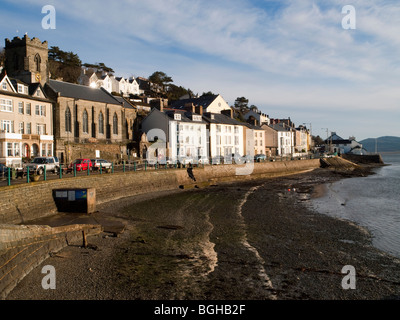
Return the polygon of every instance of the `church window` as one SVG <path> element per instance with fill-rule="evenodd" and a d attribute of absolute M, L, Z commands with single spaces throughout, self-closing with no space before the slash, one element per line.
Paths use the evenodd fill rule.
<path fill-rule="evenodd" d="M 67 132 L 71 132 L 72 127 L 71 124 L 71 112 L 69 108 L 68 106 L 65 112 L 65 131 Z"/>

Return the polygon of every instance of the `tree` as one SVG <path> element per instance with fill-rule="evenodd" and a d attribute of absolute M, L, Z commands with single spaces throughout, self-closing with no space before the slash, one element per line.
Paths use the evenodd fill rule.
<path fill-rule="evenodd" d="M 202 92 L 204 93 L 200 96 L 202 97 L 206 96 L 210 96 L 217 95 L 210 91 L 207 92 Z"/>
<path fill-rule="evenodd" d="M 314 141 L 314 144 L 318 146 L 318 145 L 322 145 L 324 144 L 324 140 L 318 135 L 319 136 L 312 136 L 312 140 Z"/>
<path fill-rule="evenodd" d="M 163 88 L 168 84 L 173 82 L 172 78 L 163 72 L 159 71 L 155 71 L 149 78 L 149 81 L 155 84 L 157 84 L 163 87 Z"/>
<path fill-rule="evenodd" d="M 4 68 L 5 64 L 5 50 L 6 49 L 2 48 L 0 50 L 0 67 L 3 66 Z"/>
<path fill-rule="evenodd" d="M 240 112 L 248 111 L 249 109 L 248 104 L 249 100 L 244 97 L 238 97 L 235 101 L 234 105 L 235 109 L 242 111 Z"/>
<path fill-rule="evenodd" d="M 173 84 L 168 85 L 168 89 L 166 95 L 169 101 L 174 101 L 178 100 L 181 97 L 187 94 L 192 95 L 193 97 L 193 92 L 189 89 L 187 89 L 181 86 L 177 86 Z"/>
<path fill-rule="evenodd" d="M 67 82 L 76 83 L 80 75 L 81 71 L 81 67 L 82 63 L 78 55 L 72 52 L 67 52 L 62 50 L 58 47 L 53 46 L 49 50 L 49 55 L 48 53 L 49 61 L 49 69 L 52 79 L 61 79 Z"/>
<path fill-rule="evenodd" d="M 257 113 L 259 111 L 257 106 L 253 105 L 251 105 L 249 109 L 252 111 L 256 112 Z"/>
<path fill-rule="evenodd" d="M 110 75 L 114 74 L 114 70 L 110 67 L 106 66 L 105 64 L 101 62 L 102 63 L 89 64 L 91 63 L 84 63 L 83 66 L 89 68 L 93 69 L 97 71 L 103 71 Z"/>

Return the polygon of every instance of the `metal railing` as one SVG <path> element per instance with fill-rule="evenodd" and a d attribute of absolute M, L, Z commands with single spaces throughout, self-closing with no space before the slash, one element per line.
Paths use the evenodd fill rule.
<path fill-rule="evenodd" d="M 46 166 L 43 167 L 43 173 L 39 174 L 37 170 L 33 170 L 28 167 L 24 170 L 6 167 L 0 174 L 0 187 L 26 183 L 33 183 L 37 181 L 43 181 L 70 178 L 77 178 L 85 176 L 144 171 L 167 170 L 172 170 L 185 169 L 191 166 L 193 167 L 204 168 L 205 166 L 224 165 L 243 165 L 249 162 L 260 163 L 280 161 L 297 161 L 322 158 L 320 154 L 308 154 L 300 156 L 276 156 L 266 157 L 262 159 L 247 159 L 243 158 L 239 161 L 233 157 L 223 157 L 205 158 L 200 163 L 197 161 L 190 162 L 178 161 L 173 162 L 169 161 L 150 162 L 146 160 L 132 161 L 124 161 L 117 164 L 113 162 L 108 166 L 92 167 L 90 166 L 88 171 L 87 167 L 61 165 L 55 170 L 46 170 Z"/>

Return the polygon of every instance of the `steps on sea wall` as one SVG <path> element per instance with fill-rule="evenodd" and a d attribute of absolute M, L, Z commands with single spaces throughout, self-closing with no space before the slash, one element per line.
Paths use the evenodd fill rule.
<path fill-rule="evenodd" d="M 83 245 L 83 231 L 86 237 L 92 235 L 102 232 L 102 227 L 99 225 L 85 225 L 72 225 L 59 227 L 14 225 L 0 225 L 0 299 L 4 299 L 19 282 L 32 270 L 38 266 L 53 253 L 57 252 L 68 245 Z"/>

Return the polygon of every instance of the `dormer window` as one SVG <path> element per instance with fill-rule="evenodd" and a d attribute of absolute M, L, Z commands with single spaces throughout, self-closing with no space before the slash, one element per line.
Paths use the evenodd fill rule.
<path fill-rule="evenodd" d="M 176 120 L 180 121 L 181 119 L 181 114 L 177 113 L 175 113 L 174 116 L 174 120 Z"/>
<path fill-rule="evenodd" d="M 7 83 L 4 81 L 2 84 L 2 88 L 3 90 L 7 90 Z"/>
<path fill-rule="evenodd" d="M 193 115 L 192 118 L 193 121 L 201 121 L 202 119 L 202 117 L 198 115 Z"/>
<path fill-rule="evenodd" d="M 18 91 L 18 93 L 24 93 L 24 86 L 20 84 L 17 85 Z"/>

